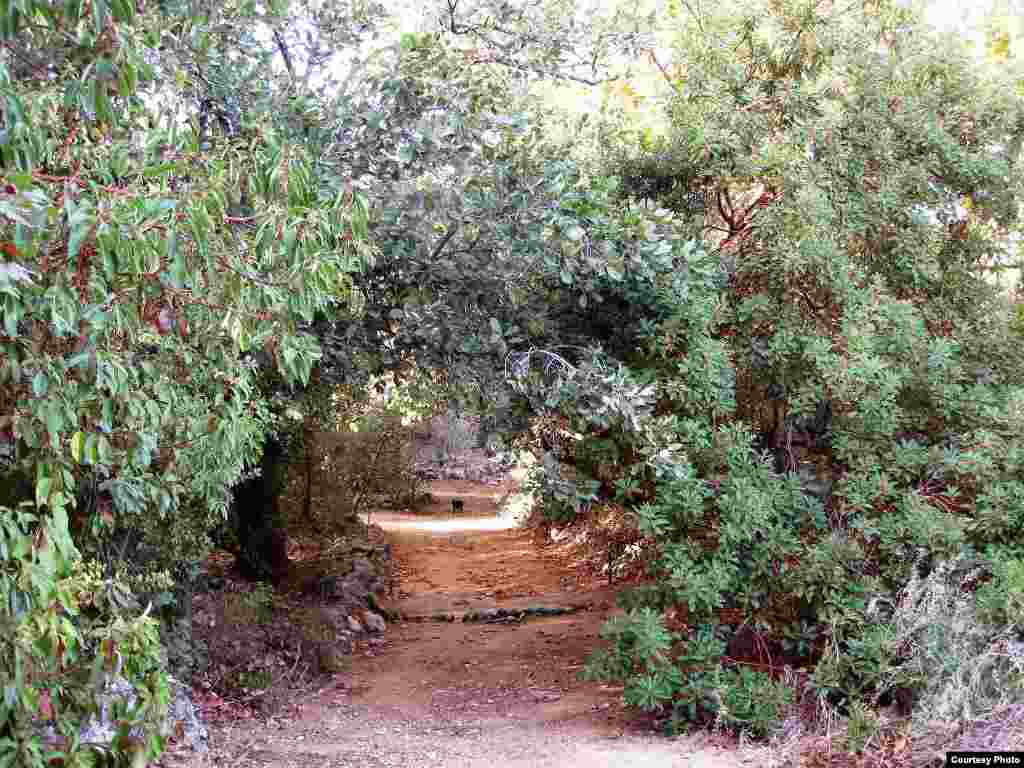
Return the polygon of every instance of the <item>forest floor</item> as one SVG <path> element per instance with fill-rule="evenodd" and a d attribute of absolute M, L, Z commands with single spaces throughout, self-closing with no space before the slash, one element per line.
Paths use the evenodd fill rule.
<path fill-rule="evenodd" d="M 404 618 L 390 624 L 383 636 L 358 643 L 346 669 L 299 702 L 272 717 L 220 721 L 211 726 L 211 751 L 186 759 L 189 766 L 368 768 L 605 768 L 734 768 L 741 765 L 765 765 L 763 752 L 743 752 L 728 738 L 711 736 L 667 739 L 653 725 L 622 709 L 622 687 L 579 680 L 588 655 L 602 644 L 598 631 L 615 609 L 615 588 L 578 556 L 579 549 L 538 542 L 534 534 L 495 514 L 499 497 L 509 489 L 458 481 L 438 481 L 430 484 L 433 503 L 418 514 L 374 513 L 371 521 L 385 530 L 399 571 L 394 596 L 383 605 Z M 513 617 L 502 623 L 462 622 L 464 613 L 497 608 L 514 609 L 540 606 L 572 609 L 564 615 Z M 461 515 L 452 516 L 452 498 L 465 502 Z"/>

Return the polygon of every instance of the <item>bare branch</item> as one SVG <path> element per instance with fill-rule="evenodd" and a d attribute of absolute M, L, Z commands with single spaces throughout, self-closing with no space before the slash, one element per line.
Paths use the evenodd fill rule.
<path fill-rule="evenodd" d="M 282 35 L 278 29 L 274 29 L 273 35 L 279 51 L 281 54 L 290 77 L 294 80 L 295 76 L 290 54 Z"/>
<path fill-rule="evenodd" d="M 458 225 L 455 225 L 450 229 L 435 248 L 430 257 L 432 263 L 439 256 L 441 252 L 458 230 Z"/>

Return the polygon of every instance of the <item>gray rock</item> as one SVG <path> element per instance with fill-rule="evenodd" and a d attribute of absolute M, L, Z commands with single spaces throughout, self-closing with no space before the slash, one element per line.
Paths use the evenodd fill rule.
<path fill-rule="evenodd" d="M 363 625 L 353 616 L 348 616 L 347 621 L 348 629 L 355 634 L 359 634 L 363 633 L 364 629 Z"/>
<path fill-rule="evenodd" d="M 102 744 L 109 744 L 116 734 L 116 727 L 110 715 L 110 710 L 114 702 L 120 698 L 132 706 L 137 699 L 133 687 L 126 679 L 119 677 L 107 680 L 98 696 L 99 708 L 99 716 L 90 718 L 80 732 L 80 739 L 83 743 Z"/>
<path fill-rule="evenodd" d="M 173 677 L 169 677 L 171 697 L 167 715 L 160 729 L 164 738 L 180 735 L 185 744 L 197 752 L 206 752 L 209 748 L 209 732 L 192 700 L 190 689 Z M 100 712 L 99 717 L 94 717 L 80 730 L 80 741 L 84 743 L 111 744 L 117 732 L 116 723 L 112 720 L 110 710 L 116 700 L 124 700 L 130 707 L 136 700 L 134 688 L 124 678 L 116 677 L 105 682 L 103 691 L 99 694 Z"/>
<path fill-rule="evenodd" d="M 1007 648 L 1011 657 L 1019 662 L 1024 661 L 1024 642 L 1016 640 L 1012 640 L 1007 642 Z"/>
<path fill-rule="evenodd" d="M 338 631 L 335 637 L 335 641 L 338 646 L 346 648 L 348 653 L 351 653 L 353 646 L 353 633 L 347 629 L 347 620 L 346 623 L 346 629 Z"/>
<path fill-rule="evenodd" d="M 767 367 L 770 362 L 770 348 L 769 341 L 761 336 L 752 340 L 751 361 L 754 368 L 761 369 Z"/>
<path fill-rule="evenodd" d="M 338 597 L 347 605 L 355 606 L 358 605 L 365 605 L 367 597 L 370 591 L 367 583 L 357 578 L 351 577 L 347 577 L 339 586 L 340 593 Z"/>
<path fill-rule="evenodd" d="M 386 622 L 380 614 L 369 610 L 364 612 L 364 621 L 368 631 L 376 633 L 382 633 L 386 630 L 387 626 Z"/>
<path fill-rule="evenodd" d="M 348 578 L 357 578 L 369 583 L 374 577 L 374 572 L 372 564 L 366 558 L 356 558 L 352 564 L 352 571 Z"/>
<path fill-rule="evenodd" d="M 184 743 L 197 752 L 207 752 L 209 748 L 209 732 L 205 724 L 200 718 L 199 713 L 192 700 L 190 688 L 172 678 L 170 682 L 172 697 L 168 713 L 168 717 L 163 730 L 165 736 L 181 733 Z"/>

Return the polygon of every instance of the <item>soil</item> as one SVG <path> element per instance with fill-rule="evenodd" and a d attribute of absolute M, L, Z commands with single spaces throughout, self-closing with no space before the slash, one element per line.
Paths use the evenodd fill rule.
<path fill-rule="evenodd" d="M 168 759 L 166 765 L 369 768 L 483 767 L 540 768 L 562 766 L 636 768 L 728 768 L 759 761 L 723 736 L 666 739 L 648 722 L 622 707 L 622 687 L 580 680 L 579 674 L 592 651 L 601 646 L 600 628 L 615 611 L 615 586 L 585 561 L 577 546 L 538 543 L 535 534 L 496 515 L 496 505 L 510 486 L 486 486 L 464 481 L 436 481 L 429 486 L 434 502 L 418 515 L 374 512 L 371 519 L 391 543 L 396 568 L 393 597 L 383 600 L 383 607 L 402 616 L 382 636 L 359 640 L 346 667 L 283 715 L 215 723 L 211 728 L 211 752 Z M 467 612 L 490 608 L 524 608 L 539 606 L 570 608 L 565 615 L 514 617 L 504 623 L 461 622 Z M 464 501 L 462 515 L 452 516 L 452 498 Z"/>

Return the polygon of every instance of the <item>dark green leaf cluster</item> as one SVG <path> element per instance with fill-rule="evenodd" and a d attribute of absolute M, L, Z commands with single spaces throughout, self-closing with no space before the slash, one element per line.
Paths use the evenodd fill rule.
<path fill-rule="evenodd" d="M 581 363 L 557 380 L 532 380 L 533 399 L 563 416 L 574 439 L 572 470 L 553 460 L 545 503 L 562 518 L 596 508 L 625 507 L 648 542 L 651 583 L 623 600 L 630 618 L 611 627 L 615 648 L 596 662 L 601 674 L 625 680 L 630 703 L 687 721 L 719 717 L 764 736 L 785 702 L 744 665 L 816 665 L 815 684 L 833 702 L 877 701 L 903 694 L 940 696 L 941 685 L 926 680 L 921 659 L 936 657 L 939 642 L 914 622 L 917 615 L 956 629 L 960 665 L 1020 628 L 1013 583 L 1020 556 L 1021 360 L 1012 300 L 993 278 L 992 264 L 1011 265 L 1024 108 L 1016 69 L 990 70 L 956 46 L 944 48 L 909 12 L 884 3 L 848 15 L 785 1 L 744 6 L 687 5 L 678 16 L 677 70 L 664 136 L 609 132 L 619 143 L 605 170 L 620 176 L 623 200 L 646 198 L 673 212 L 674 231 L 695 244 L 672 247 L 673 281 L 657 283 L 671 310 L 651 311 L 638 336 L 643 351 L 628 358 L 615 349 L 594 377 Z M 979 554 L 1002 575 L 998 586 L 973 592 L 979 581 L 946 579 L 943 565 Z M 917 578 L 949 597 L 926 610 L 901 598 Z M 567 472 L 575 490 L 597 484 L 586 504 L 571 505 L 557 491 Z M 681 615 L 688 630 L 668 641 L 664 629 Z M 694 191 L 710 193 L 703 210 L 688 205 Z M 984 627 L 969 638 L 962 630 L 965 615 Z M 727 648 L 699 650 L 718 637 L 730 638 Z M 629 389 L 625 381 L 651 383 L 652 394 Z M 899 607 L 887 617 L 873 609 L 882 603 Z M 621 219 L 655 217 L 642 207 Z M 678 673 L 696 666 L 693 678 L 683 684 Z"/>

